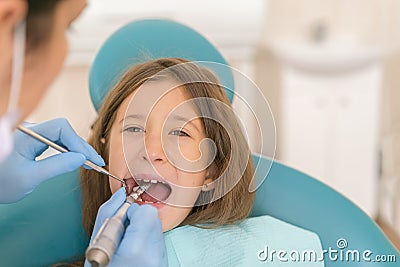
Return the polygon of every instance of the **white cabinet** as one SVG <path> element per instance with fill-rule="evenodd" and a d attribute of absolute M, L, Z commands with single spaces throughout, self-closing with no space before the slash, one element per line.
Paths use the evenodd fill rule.
<path fill-rule="evenodd" d="M 370 215 L 374 217 L 377 213 L 378 173 L 378 142 L 380 90 L 382 73 L 379 65 L 373 65 L 358 71 L 344 74 L 314 75 L 297 71 L 288 67 L 283 67 L 281 118 L 278 127 L 282 127 L 281 131 L 282 135 L 280 142 L 278 137 L 278 143 L 281 147 L 281 157 L 282 161 L 322 181 L 348 197 Z"/>

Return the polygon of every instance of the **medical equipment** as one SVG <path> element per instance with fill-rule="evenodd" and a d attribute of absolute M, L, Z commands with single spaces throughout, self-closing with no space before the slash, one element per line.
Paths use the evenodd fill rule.
<path fill-rule="evenodd" d="M 17 129 L 34 138 L 46 144 L 60 152 L 64 153 L 69 151 L 46 138 L 33 131 L 22 125 L 18 125 L 20 126 L 17 126 Z M 124 188 L 126 188 L 126 184 L 125 181 L 113 175 L 105 169 L 88 160 L 86 160 L 84 164 L 89 167 L 101 173 L 111 177 L 117 180 L 123 184 Z"/>
<path fill-rule="evenodd" d="M 99 267 L 108 265 L 112 258 L 120 242 L 125 231 L 125 227 L 127 219 L 126 213 L 128 209 L 132 204 L 136 202 L 143 193 L 151 187 L 151 183 L 145 183 L 139 187 L 131 194 L 127 196 L 126 200 L 117 211 L 113 217 L 106 219 L 91 243 L 87 249 L 85 254 L 87 259 L 91 264 L 93 266 Z"/>

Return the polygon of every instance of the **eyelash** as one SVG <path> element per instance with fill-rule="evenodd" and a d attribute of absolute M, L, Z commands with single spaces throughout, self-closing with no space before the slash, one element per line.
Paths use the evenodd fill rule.
<path fill-rule="evenodd" d="M 178 133 L 178 136 L 186 137 L 190 137 L 190 135 L 186 133 L 187 132 L 180 130 L 182 129 L 177 129 L 179 130 L 174 130 L 169 133 L 175 133 L 173 132 Z"/>
<path fill-rule="evenodd" d="M 144 130 L 142 128 L 134 126 L 130 126 L 132 127 L 128 127 L 123 130 L 125 132 L 133 132 L 133 133 L 141 131 L 144 132 Z M 132 130 L 133 129 L 135 130 Z"/>
<path fill-rule="evenodd" d="M 183 137 L 190 137 L 190 135 L 186 132 L 181 129 L 176 129 L 178 130 L 173 130 L 169 133 L 172 134 Z M 132 127 L 128 127 L 123 130 L 125 132 L 130 132 L 134 133 L 143 132 L 145 131 L 143 129 L 139 127 L 131 126 Z"/>

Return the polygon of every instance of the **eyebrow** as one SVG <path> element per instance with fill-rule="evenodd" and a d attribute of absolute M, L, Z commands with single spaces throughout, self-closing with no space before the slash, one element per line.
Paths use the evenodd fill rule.
<path fill-rule="evenodd" d="M 143 120 L 144 118 L 144 116 L 139 114 L 130 114 L 132 115 L 125 116 L 125 117 L 121 119 L 119 123 L 121 124 L 124 120 L 129 119 L 139 119 Z"/>
<path fill-rule="evenodd" d="M 185 123 L 191 124 L 197 131 L 201 133 L 200 129 L 197 127 L 193 121 L 193 119 L 190 119 L 179 115 L 175 115 L 171 118 L 178 121 L 181 121 Z"/>

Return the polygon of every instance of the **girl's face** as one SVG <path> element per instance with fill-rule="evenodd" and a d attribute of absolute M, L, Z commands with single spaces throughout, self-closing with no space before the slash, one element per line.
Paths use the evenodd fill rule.
<path fill-rule="evenodd" d="M 115 175 L 126 179 L 133 178 L 137 181 L 146 180 L 152 180 L 153 183 L 147 194 L 143 194 L 139 204 L 149 204 L 157 208 L 163 231 L 167 231 L 177 226 L 187 217 L 197 198 L 203 185 L 212 181 L 211 177 L 206 177 L 207 169 L 203 159 L 209 157 L 208 152 L 201 143 L 206 138 L 202 121 L 197 115 L 193 104 L 185 103 L 189 98 L 184 87 L 179 86 L 165 93 L 169 89 L 175 86 L 170 80 L 146 82 L 129 96 L 122 104 L 118 110 L 116 119 L 112 127 L 109 142 L 109 171 Z M 109 181 L 112 193 L 118 190 L 123 185 L 110 177 Z"/>

